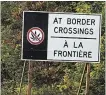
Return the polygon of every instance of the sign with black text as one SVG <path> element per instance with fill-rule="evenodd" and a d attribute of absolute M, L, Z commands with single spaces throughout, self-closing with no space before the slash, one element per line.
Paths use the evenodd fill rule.
<path fill-rule="evenodd" d="M 101 26 L 101 15 L 99 14 L 76 14 L 65 12 L 67 13 L 57 12 L 53 12 L 47 13 L 47 12 L 25 11 L 27 12 L 23 12 L 23 26 L 22 45 L 22 58 L 23 60 L 27 60 L 48 61 L 56 61 L 75 62 L 99 62 L 100 60 L 100 46 Z"/>

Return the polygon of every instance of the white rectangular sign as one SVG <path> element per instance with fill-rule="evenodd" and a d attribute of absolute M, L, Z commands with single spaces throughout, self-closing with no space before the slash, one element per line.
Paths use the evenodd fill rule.
<path fill-rule="evenodd" d="M 47 55 L 47 59 L 55 60 L 59 60 L 76 61 L 99 61 L 100 53 L 99 55 L 100 49 L 100 27 L 101 21 L 100 16 L 96 15 L 87 15 L 79 14 L 81 15 L 75 14 L 49 14 L 48 29 L 48 46 Z"/>
<path fill-rule="evenodd" d="M 63 13 L 46 13 L 48 17 L 47 25 L 48 23 L 47 32 L 46 29 L 43 29 L 40 27 L 44 32 L 44 35 L 47 35 L 43 38 L 47 40 L 47 57 L 44 59 L 43 60 L 55 61 L 80 62 L 99 62 L 100 60 L 100 45 L 101 27 L 101 15 L 99 14 L 81 14 Z M 41 20 L 43 21 L 39 23 L 44 23 L 45 20 Z M 43 24 L 42 27 L 45 27 Z M 41 14 L 45 14 L 45 12 Z M 40 26 L 36 26 L 34 27 L 38 27 Z M 42 60 L 41 58 L 40 60 Z M 37 15 L 37 12 L 36 13 Z M 48 38 L 45 38 L 46 37 Z"/>

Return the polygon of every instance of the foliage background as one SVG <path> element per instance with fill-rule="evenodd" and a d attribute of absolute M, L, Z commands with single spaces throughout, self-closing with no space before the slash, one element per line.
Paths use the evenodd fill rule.
<path fill-rule="evenodd" d="M 1 2 L 1 39 L 2 37 L 1 44 L 2 44 L 1 49 L 1 58 L 2 62 L 1 67 L 1 83 L 2 89 L 1 87 L 2 93 L 0 94 L 5 95 L 18 95 L 19 91 L 19 85 L 22 71 L 23 65 L 24 62 L 20 60 L 21 52 L 21 44 L 22 24 L 22 12 L 26 10 L 27 11 L 31 10 L 36 11 L 41 11 L 64 12 L 85 13 L 97 13 L 102 14 L 102 19 L 101 40 L 101 60 L 99 64 L 91 64 L 91 68 L 90 77 L 91 77 L 90 84 L 90 95 L 105 95 L 105 2 L 101 1 L 75 1 L 57 1 L 43 2 L 45 1 L 39 2 L 34 1 L 28 2 L 19 2 L 13 1 L 9 2 L 3 1 L 5 2 Z M 81 76 L 84 65 L 83 63 L 64 63 L 60 62 L 56 63 L 50 62 L 32 62 L 33 66 L 33 78 L 32 83 L 33 81 L 32 95 L 76 95 L 78 89 Z M 21 95 L 26 95 L 27 83 L 28 66 L 28 62 L 27 61 L 25 71 L 22 88 L 22 92 Z M 80 95 L 84 95 L 85 91 L 85 76 L 84 79 L 81 90 Z"/>

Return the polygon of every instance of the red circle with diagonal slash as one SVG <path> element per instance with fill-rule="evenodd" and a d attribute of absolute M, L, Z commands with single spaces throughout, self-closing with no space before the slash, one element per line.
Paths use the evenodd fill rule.
<path fill-rule="evenodd" d="M 44 33 L 43 30 L 38 27 L 33 27 L 33 28 L 29 29 L 27 33 L 27 39 L 29 43 L 33 45 L 38 45 L 42 43 L 44 39 Z M 33 31 L 36 31 L 37 33 L 35 34 Z M 35 41 L 34 40 L 32 40 L 32 38 L 34 39 L 37 39 Z M 40 38 L 37 35 L 40 35 Z M 31 37 L 31 33 L 33 36 Z M 39 33 L 39 34 L 36 34 Z M 37 41 L 36 41 L 37 40 Z"/>

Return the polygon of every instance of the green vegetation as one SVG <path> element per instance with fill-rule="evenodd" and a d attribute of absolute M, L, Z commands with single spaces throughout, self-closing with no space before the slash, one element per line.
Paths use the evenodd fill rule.
<path fill-rule="evenodd" d="M 81 2 L 83 1 L 77 2 L 72 1 L 68 2 L 69 1 L 61 2 L 43 2 L 45 1 L 39 2 L 14 2 L 10 1 L 12 2 L 2 2 L 1 5 L 1 17 L 2 15 L 1 22 L 1 33 L 2 37 L 1 44 L 2 42 L 1 53 L 2 53 L 1 57 L 2 61 L 1 68 L 1 77 L 2 95 L 18 95 L 19 91 L 19 84 L 20 82 L 23 65 L 24 62 L 20 60 L 21 54 L 21 44 L 22 24 L 22 12 L 26 10 L 27 11 L 31 10 L 36 11 L 41 11 L 64 12 L 85 13 L 97 13 L 102 14 L 102 19 L 101 40 L 101 60 L 99 64 L 91 64 L 91 68 L 90 77 L 91 78 L 90 83 L 90 95 L 105 95 L 105 9 L 104 11 L 105 6 L 105 2 L 100 2 L 94 1 L 90 2 Z M 76 95 L 79 86 L 80 80 L 84 65 L 83 63 L 64 63 L 60 62 L 56 63 L 50 62 L 32 62 L 33 64 L 33 78 L 32 83 L 33 81 L 32 95 Z M 21 95 L 26 95 L 27 84 L 28 64 L 26 64 L 22 88 L 22 92 Z M 81 89 L 80 95 L 84 95 L 85 91 L 85 76 L 84 78 Z"/>

